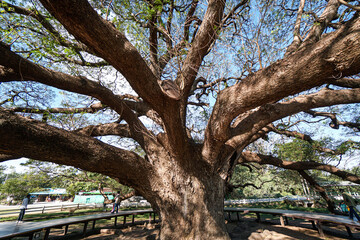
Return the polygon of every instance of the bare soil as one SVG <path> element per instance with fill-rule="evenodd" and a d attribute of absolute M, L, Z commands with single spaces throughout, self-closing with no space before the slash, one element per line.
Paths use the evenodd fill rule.
<path fill-rule="evenodd" d="M 289 225 L 281 226 L 279 219 L 275 218 L 264 219 L 259 224 L 254 217 L 244 216 L 238 221 L 227 222 L 226 226 L 232 240 L 240 240 L 244 239 L 253 240 L 296 240 L 300 239 L 305 240 L 317 240 L 324 239 L 333 240 L 356 239 L 360 240 L 360 229 L 352 229 L 353 234 L 353 238 L 349 238 L 349 237 L 344 226 L 328 225 L 322 225 L 326 237 L 321 238 L 316 230 L 312 228 L 311 222 L 299 219 L 293 220 L 289 219 Z M 94 230 L 87 230 L 86 236 L 81 236 L 81 226 L 74 227 L 74 229 L 69 229 L 70 233 L 63 237 L 62 234 L 63 230 L 60 229 L 51 231 L 50 239 L 56 240 L 54 239 L 62 240 L 66 239 L 73 240 L 78 240 L 82 239 L 87 240 L 131 240 L 135 239 L 144 240 L 150 240 L 157 239 L 159 232 L 159 224 L 149 224 L 145 222 L 143 225 L 131 226 L 124 228 L 115 228 L 112 226 L 99 226 Z"/>

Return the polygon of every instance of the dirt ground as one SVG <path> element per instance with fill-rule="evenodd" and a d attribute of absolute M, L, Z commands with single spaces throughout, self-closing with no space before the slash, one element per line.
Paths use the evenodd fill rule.
<path fill-rule="evenodd" d="M 289 225 L 281 227 L 279 219 L 263 219 L 261 223 L 256 222 L 254 217 L 244 217 L 237 221 L 227 222 L 226 225 L 231 239 L 236 240 L 248 239 L 249 240 L 315 240 L 326 239 L 331 240 L 356 239 L 360 240 L 360 230 L 352 229 L 354 238 L 349 238 L 349 237 L 344 226 L 323 225 L 323 229 L 325 234 L 325 238 L 321 238 L 316 230 L 313 229 L 311 223 L 303 220 L 289 220 Z M 74 232 L 65 236 L 61 236 L 61 230 L 51 232 L 50 239 L 65 240 L 63 239 L 78 240 L 82 239 L 87 240 L 131 240 L 135 239 L 144 240 L 151 240 L 156 239 L 159 233 L 159 225 L 144 223 L 143 225 L 131 226 L 124 228 L 114 228 L 110 226 L 102 226 L 102 230 L 97 226 L 96 230 L 88 231 L 86 236 L 81 236 L 79 233 L 79 228 Z"/>

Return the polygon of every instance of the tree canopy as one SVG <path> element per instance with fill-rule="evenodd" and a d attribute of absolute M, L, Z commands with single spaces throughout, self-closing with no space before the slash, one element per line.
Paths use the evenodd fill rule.
<path fill-rule="evenodd" d="M 310 170 L 321 170 L 345 180 L 360 183 L 360 177 L 334 163 L 348 152 L 359 150 L 358 134 L 360 127 L 359 109 L 360 95 L 360 22 L 358 1 L 322 0 L 276 1 L 250 0 L 234 1 L 214 0 L 206 1 L 192 0 L 100 1 L 72 0 L 54 1 L 44 0 L 28 1 L 1 1 L 0 24 L 0 157 L 1 161 L 23 157 L 77 167 L 85 170 L 104 174 L 133 188 L 147 199 L 161 216 L 161 239 L 184 238 L 228 239 L 223 219 L 223 197 L 236 165 L 260 164 L 273 166 L 296 171 L 319 191 L 331 207 L 331 201 L 310 174 Z M 285 158 L 270 149 L 260 151 L 253 145 L 264 139 L 269 140 L 280 136 L 307 141 L 307 150 L 316 149 L 317 153 L 309 156 L 332 155 L 331 161 L 326 162 L 311 158 L 292 158 L 291 154 Z M 310 127 L 323 122 L 350 135 L 339 142 L 322 142 L 314 135 L 319 127 Z"/>

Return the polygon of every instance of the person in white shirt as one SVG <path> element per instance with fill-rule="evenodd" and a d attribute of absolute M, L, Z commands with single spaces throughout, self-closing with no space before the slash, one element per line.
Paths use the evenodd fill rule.
<path fill-rule="evenodd" d="M 22 223 L 23 218 L 25 214 L 25 210 L 27 209 L 27 206 L 30 201 L 30 194 L 26 194 L 28 195 L 23 199 L 22 204 L 20 207 L 20 213 L 18 218 L 17 223 Z"/>

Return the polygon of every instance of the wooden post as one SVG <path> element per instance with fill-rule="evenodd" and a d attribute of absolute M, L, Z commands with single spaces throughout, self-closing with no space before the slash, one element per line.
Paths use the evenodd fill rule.
<path fill-rule="evenodd" d="M 124 226 L 126 223 L 126 215 L 124 215 L 123 224 Z"/>
<path fill-rule="evenodd" d="M 320 236 L 321 237 L 323 238 L 324 236 L 324 234 L 321 226 L 319 221 L 315 221 L 316 226 Z"/>
<path fill-rule="evenodd" d="M 312 219 L 311 221 L 313 229 L 317 230 L 315 229 L 317 229 L 314 221 Z"/>
<path fill-rule="evenodd" d="M 281 226 L 285 226 L 284 219 L 284 218 L 281 214 L 280 216 L 280 220 Z"/>
<path fill-rule="evenodd" d="M 43 239 L 46 240 L 48 239 L 50 231 L 50 228 L 47 228 Z"/>
<path fill-rule="evenodd" d="M 83 233 L 83 235 L 85 235 L 88 223 L 88 222 L 87 220 L 84 224 Z"/>
<path fill-rule="evenodd" d="M 348 234 L 350 238 L 353 238 L 353 235 L 350 228 L 347 226 L 345 226 Z"/>
<path fill-rule="evenodd" d="M 257 218 L 257 220 L 255 221 L 260 222 L 261 220 L 260 215 L 261 214 L 257 212 L 256 214 Z"/>

